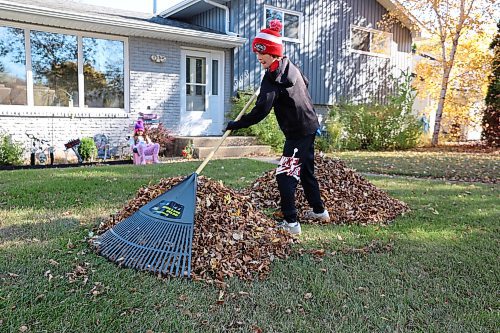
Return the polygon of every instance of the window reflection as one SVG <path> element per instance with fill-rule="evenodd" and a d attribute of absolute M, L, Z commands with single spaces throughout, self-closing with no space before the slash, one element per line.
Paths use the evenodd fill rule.
<path fill-rule="evenodd" d="M 91 107 L 124 108 L 124 43 L 121 41 L 83 37 L 83 50 L 85 102 L 85 106 Z"/>
<path fill-rule="evenodd" d="M 77 36 L 37 31 L 30 31 L 32 66 L 34 86 L 34 104 L 37 106 L 78 106 L 78 77 L 77 54 Z"/>
<path fill-rule="evenodd" d="M 352 31 L 352 35 L 351 46 L 354 50 L 358 50 L 368 52 L 370 51 L 370 33 L 367 31 L 359 29 L 353 28 Z"/>
<path fill-rule="evenodd" d="M 299 27 L 300 15 L 290 13 L 286 13 L 277 9 L 266 8 L 265 12 L 266 26 L 268 29 L 270 26 L 270 22 L 276 19 L 280 21 L 283 26 L 282 36 L 294 40 L 299 40 Z"/>
<path fill-rule="evenodd" d="M 25 64 L 25 43 L 24 30 L 10 27 L 0 26 L 0 104 L 5 105 L 27 105 L 26 65 Z"/>
<path fill-rule="evenodd" d="M 282 36 L 294 39 L 298 39 L 299 37 L 299 16 L 296 15 L 286 14 L 284 16 L 284 25 L 285 28 Z"/>
<path fill-rule="evenodd" d="M 218 65 L 218 60 L 212 60 L 212 95 L 218 95 L 218 87 L 219 83 L 218 70 L 219 72 Z"/>
<path fill-rule="evenodd" d="M 205 111 L 206 83 L 206 58 L 186 57 L 186 111 Z"/>

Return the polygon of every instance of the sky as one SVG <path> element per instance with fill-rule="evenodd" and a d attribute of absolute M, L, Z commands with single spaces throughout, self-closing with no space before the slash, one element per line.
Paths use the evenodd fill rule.
<path fill-rule="evenodd" d="M 149 13 L 153 14 L 153 0 L 109 0 L 105 1 L 99 0 L 74 0 L 81 3 L 85 3 L 93 5 L 102 6 L 121 9 Z M 164 10 L 184 0 L 157 0 L 157 14 Z"/>

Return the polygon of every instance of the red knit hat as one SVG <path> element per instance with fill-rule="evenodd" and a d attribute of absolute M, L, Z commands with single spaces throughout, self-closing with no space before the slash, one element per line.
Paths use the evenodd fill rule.
<path fill-rule="evenodd" d="M 275 19 L 270 21 L 269 28 L 263 29 L 259 32 L 255 38 L 252 43 L 252 48 L 253 52 L 257 53 L 268 54 L 283 57 L 283 49 L 282 38 L 280 34 L 282 28 L 282 24 L 279 20 Z"/>

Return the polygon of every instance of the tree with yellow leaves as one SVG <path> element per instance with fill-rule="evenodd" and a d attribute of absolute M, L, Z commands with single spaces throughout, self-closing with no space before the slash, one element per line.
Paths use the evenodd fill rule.
<path fill-rule="evenodd" d="M 466 39 L 464 36 L 469 32 L 482 33 L 487 25 L 492 22 L 495 11 L 498 7 L 497 0 L 400 0 L 400 5 L 390 12 L 390 16 L 397 18 L 405 15 L 409 12 L 416 16 L 428 32 L 432 38 L 438 41 L 439 49 L 439 53 L 436 57 L 436 60 L 439 64 L 439 93 L 433 134 L 432 137 L 432 145 L 437 145 L 439 141 L 439 136 L 441 128 L 441 122 L 447 99 L 451 76 L 454 69 L 457 64 L 457 52 Z"/>
<path fill-rule="evenodd" d="M 478 105 L 483 100 L 487 90 L 488 82 L 488 75 L 491 71 L 491 65 L 492 54 L 489 48 L 489 44 L 493 35 L 493 30 L 473 31 L 466 28 L 463 34 L 463 41 L 458 45 L 454 61 L 454 65 L 450 73 L 444 106 L 441 121 L 441 129 L 446 129 L 451 138 L 461 138 L 463 128 L 479 124 L 480 118 Z M 440 43 L 438 37 L 434 36 L 429 39 L 419 42 L 417 48 L 421 58 L 415 69 L 418 78 L 414 83 L 418 91 L 434 100 L 438 100 L 442 87 L 442 63 L 439 59 Z"/>

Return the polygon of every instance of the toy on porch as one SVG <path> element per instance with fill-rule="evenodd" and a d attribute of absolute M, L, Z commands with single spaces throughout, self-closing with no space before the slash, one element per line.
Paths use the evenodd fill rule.
<path fill-rule="evenodd" d="M 135 125 L 134 130 L 134 134 L 129 143 L 131 147 L 133 155 L 133 163 L 137 165 L 140 164 L 145 165 L 149 160 L 153 163 L 159 163 L 158 154 L 161 146 L 157 143 L 153 143 L 147 135 L 146 130 L 144 124 L 142 120 L 138 120 Z"/>

